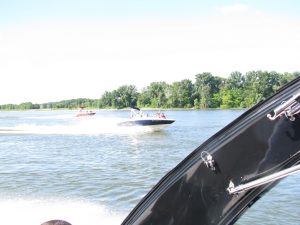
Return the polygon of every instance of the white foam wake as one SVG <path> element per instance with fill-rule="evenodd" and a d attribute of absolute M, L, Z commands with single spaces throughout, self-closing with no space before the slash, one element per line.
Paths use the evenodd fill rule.
<path fill-rule="evenodd" d="M 145 127 L 130 127 L 118 126 L 118 123 L 123 120 L 119 118 L 108 118 L 98 117 L 96 118 L 83 119 L 81 118 L 73 118 L 67 123 L 56 123 L 49 125 L 45 125 L 33 123 L 26 123 L 16 125 L 12 127 L 0 127 L 0 134 L 54 134 L 77 135 L 87 135 L 110 134 L 130 134 L 150 132 L 150 130 Z"/>
<path fill-rule="evenodd" d="M 10 225 L 39 225 L 44 222 L 55 219 L 59 219 L 67 221 L 73 225 L 97 225 L 101 224 L 110 225 L 118 225 L 122 222 L 126 215 L 124 215 L 112 211 L 103 206 L 91 203 L 80 201 L 51 200 L 37 200 L 15 199 L 10 199 L 6 200 L 0 200 L 1 224 Z"/>

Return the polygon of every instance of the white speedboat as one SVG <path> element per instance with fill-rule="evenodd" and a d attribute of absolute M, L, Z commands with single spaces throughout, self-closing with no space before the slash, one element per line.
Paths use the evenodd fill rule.
<path fill-rule="evenodd" d="M 132 108 L 131 111 L 131 115 L 129 120 L 122 121 L 117 125 L 122 126 L 143 126 L 149 128 L 154 131 L 157 131 L 165 128 L 175 122 L 175 120 L 173 119 L 167 119 L 165 114 L 160 112 L 156 113 L 156 114 L 151 116 L 147 113 L 143 113 L 139 108 Z"/>

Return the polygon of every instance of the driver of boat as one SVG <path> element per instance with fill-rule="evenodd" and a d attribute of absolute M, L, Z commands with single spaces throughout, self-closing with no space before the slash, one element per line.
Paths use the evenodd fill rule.
<path fill-rule="evenodd" d="M 52 220 L 45 222 L 40 225 L 73 225 L 68 222 L 63 220 L 62 220 Z"/>

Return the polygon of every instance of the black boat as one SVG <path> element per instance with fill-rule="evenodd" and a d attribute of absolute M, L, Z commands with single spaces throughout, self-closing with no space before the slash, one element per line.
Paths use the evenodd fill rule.
<path fill-rule="evenodd" d="M 300 77 L 281 89 L 274 95 L 250 109 L 202 144 L 172 170 L 162 178 L 138 204 L 123 222 L 121 225 L 217 225 L 234 224 L 245 211 L 283 178 L 300 170 L 300 165 L 296 165 L 300 162 Z"/>

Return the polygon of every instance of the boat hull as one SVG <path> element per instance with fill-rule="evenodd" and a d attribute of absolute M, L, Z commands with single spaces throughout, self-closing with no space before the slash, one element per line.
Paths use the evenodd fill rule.
<path fill-rule="evenodd" d="M 175 122 L 175 120 L 167 119 L 159 119 L 155 118 L 149 119 L 144 119 L 140 118 L 142 119 L 133 119 L 125 121 L 122 122 L 117 125 L 122 126 L 129 127 L 136 126 L 145 127 L 151 129 L 149 130 L 158 131 L 164 129 L 171 125 L 171 124 Z"/>
<path fill-rule="evenodd" d="M 95 112 L 91 112 L 87 113 L 79 113 L 75 115 L 75 117 L 79 117 L 92 116 L 96 114 Z"/>
<path fill-rule="evenodd" d="M 120 126 L 151 126 L 164 125 L 168 125 L 172 124 L 175 120 L 166 120 L 150 119 L 141 119 L 139 120 L 130 120 L 119 123 Z"/>
<path fill-rule="evenodd" d="M 284 115 L 272 121 L 268 115 L 273 113 L 275 108 L 300 91 L 300 78 L 289 84 L 275 95 L 253 107 L 202 144 L 160 180 L 140 202 L 122 223 L 122 225 L 148 225 L 152 224 L 185 225 L 221 225 L 234 224 L 239 217 L 256 201 L 265 193 L 279 182 L 273 181 L 236 194 L 229 193 L 230 184 L 241 185 L 288 168 L 300 162 L 300 117 L 298 113 L 292 121 Z"/>

